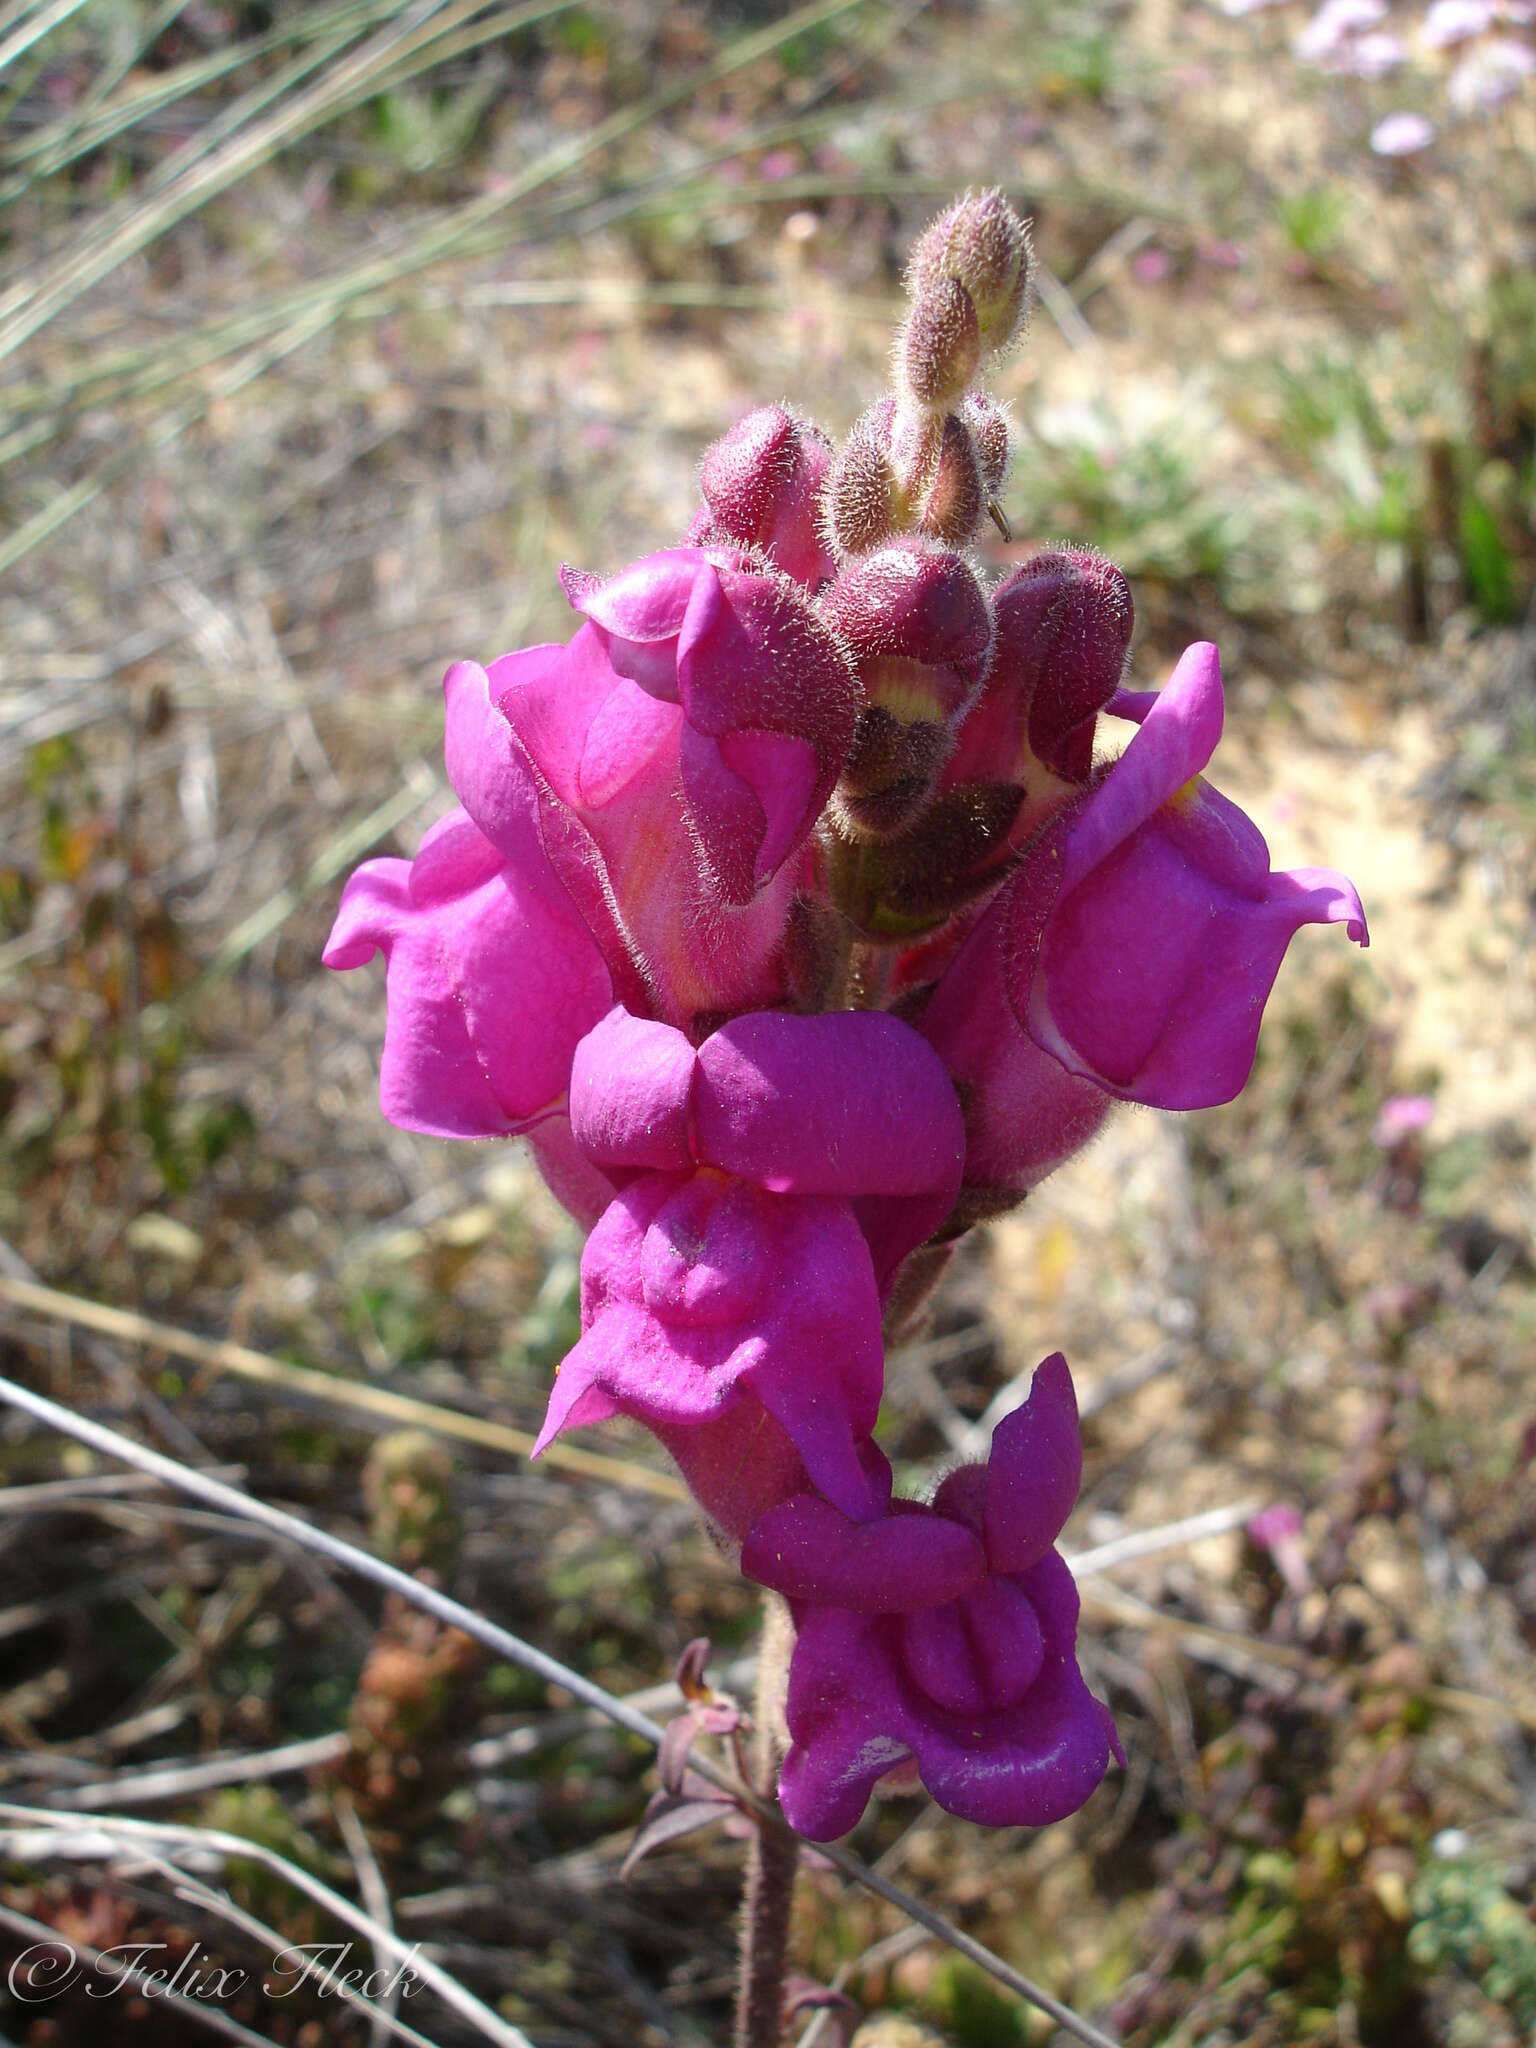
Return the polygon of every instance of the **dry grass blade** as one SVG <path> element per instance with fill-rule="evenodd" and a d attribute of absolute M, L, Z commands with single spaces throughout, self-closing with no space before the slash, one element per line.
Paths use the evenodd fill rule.
<path fill-rule="evenodd" d="M 18 196 L 39 179 L 64 168 L 205 87 L 214 84 L 256 59 L 287 46 L 307 44 L 328 36 L 342 23 L 355 22 L 361 30 L 398 13 L 398 0 L 372 0 L 361 8 L 352 0 L 334 8 L 311 8 L 261 34 L 146 79 L 136 74 L 136 65 L 182 8 L 185 0 L 163 0 L 162 10 L 141 31 L 136 49 L 102 71 L 85 99 L 65 117 L 0 150 L 0 164 L 17 166 L 19 175 L 0 189 L 0 204 Z"/>
<path fill-rule="evenodd" d="M 211 1372 L 230 1372 L 253 1382 L 354 1409 L 396 1425 L 411 1425 L 525 1459 L 531 1454 L 534 1437 L 510 1427 L 366 1384 L 349 1382 L 324 1371 L 290 1364 L 236 1344 L 205 1339 L 141 1314 L 85 1300 L 0 1274 L 0 1301 L 129 1342 L 147 1344 L 171 1356 L 183 1357 Z M 688 1498 L 686 1491 L 674 1475 L 558 1443 L 542 1454 L 545 1464 L 674 1501 Z"/>
<path fill-rule="evenodd" d="M 53 0 L 53 4 L 43 8 L 28 21 L 24 20 L 0 46 L 0 73 L 24 53 L 37 41 L 82 8 L 87 0 Z"/>
<path fill-rule="evenodd" d="M 660 1724 L 574 1670 L 399 1569 L 290 1514 L 181 1465 L 8 1380 L 0 1379 L 0 1399 L 21 1409 L 49 1427 L 148 1473 L 229 1513 L 245 1517 L 289 1541 L 298 1542 L 365 1577 L 479 1641 L 505 1659 L 566 1690 L 648 1744 L 659 1748 L 664 1732 Z M 898 1908 L 1091 2048 L 1119 2048 L 1111 2037 L 1087 2022 L 944 1917 L 837 1845 L 819 1845 L 817 1851 L 848 1877 Z M 782 1829 L 786 1826 L 777 1811 L 748 1796 L 729 1775 L 700 1754 L 692 1763 L 699 1773 L 753 1809 L 762 1824 Z M 238 1843 L 234 1853 L 252 1853 L 238 1838 L 225 1838 Z M 60 1825 L 60 1815 L 48 1814 L 49 1824 Z M 118 1822 L 124 1830 L 148 1824 Z"/>
<path fill-rule="evenodd" d="M 771 27 L 738 37 L 713 62 L 612 115 L 587 134 L 547 150 L 521 173 L 412 237 L 394 254 L 372 259 L 264 305 L 242 310 L 212 337 L 199 337 L 189 346 L 193 364 L 219 359 L 240 346 L 264 344 L 234 365 L 219 386 L 224 396 L 324 331 L 353 308 L 442 260 L 480 253 L 505 242 L 507 214 L 706 86 L 746 67 L 774 49 L 862 4 L 862 0 L 816 0 Z M 171 190 L 135 217 L 123 243 L 72 254 L 50 281 L 0 303 L 0 359 L 12 351 L 133 249 L 139 248 L 234 179 L 222 176 L 216 184 Z M 168 445 L 207 410 L 210 394 L 199 394 L 171 410 L 150 429 L 44 505 L 0 546 L 0 574 L 9 569 L 56 533 L 117 478 L 131 471 L 150 452 Z M 19 429 L 0 445 L 0 459 L 12 460 L 53 437 L 57 424 L 49 418 Z M 151 389 L 166 381 L 165 365 L 151 363 L 143 372 Z M 246 137 L 249 156 L 237 173 L 243 176 L 265 158 Z M 547 0 L 540 0 L 528 18 L 551 11 Z M 211 179 L 222 157 L 204 171 Z"/>
<path fill-rule="evenodd" d="M 13 352 L 72 301 L 172 227 L 297 140 L 374 94 L 414 56 L 416 69 L 438 60 L 431 39 L 459 26 L 482 7 L 485 0 L 462 0 L 432 29 L 426 24 L 443 10 L 443 0 L 422 0 L 353 54 L 331 64 L 355 33 L 350 26 L 310 47 L 274 80 L 259 83 L 144 183 L 144 198 L 103 217 L 45 277 L 23 281 L 0 304 L 0 360 Z M 251 116 L 320 66 L 327 66 L 322 76 L 255 128 L 243 126 Z M 573 0 L 535 0 L 502 25 L 509 29 L 568 7 Z"/>
<path fill-rule="evenodd" d="M 262 1843 L 230 1833 L 187 1825 L 152 1823 L 102 1816 L 90 1822 L 92 1832 L 128 1844 L 182 1849 L 258 1863 L 388 1954 L 397 1967 L 406 1967 L 499 2048 L 531 2048 L 525 2035 L 487 2008 L 453 1977 L 377 1922 L 348 1899 Z M 40 1829 L 80 1837 L 80 1819 L 48 1810 L 0 1803 L 0 1820 L 12 1842 L 25 1829 Z M 234 1917 L 240 1910 L 200 1885 L 188 1893 L 225 1917 Z M 273 1931 L 246 1918 L 244 1925 L 269 1939 Z M 392 2022 L 394 2029 L 419 2044 L 423 2037 Z M 185 1884 L 185 1872 L 176 1875 Z"/>

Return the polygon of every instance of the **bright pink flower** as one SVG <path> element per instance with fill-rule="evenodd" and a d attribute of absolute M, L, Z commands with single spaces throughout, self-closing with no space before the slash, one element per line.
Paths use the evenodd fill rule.
<path fill-rule="evenodd" d="M 1108 1712 L 1088 1691 L 1074 1658 L 1078 1600 L 1070 1572 L 1052 1546 L 1078 1494 L 1082 1451 L 1070 1375 L 1059 1353 L 1040 1365 L 1028 1401 L 996 1427 L 989 1465 L 961 1468 L 943 1482 L 930 1506 L 897 1500 L 878 1518 L 851 1520 L 827 1500 L 803 1493 L 769 1510 L 750 1532 L 741 1554 L 744 1573 L 788 1598 L 797 1628 L 786 1705 L 792 1744 L 781 1775 L 780 1800 L 792 1827 L 814 1840 L 830 1840 L 856 1825 L 879 1778 L 913 1762 L 928 1793 L 947 1810 L 986 1825 L 1045 1825 L 1078 1809 L 1098 1785 L 1119 1748 Z"/>
<path fill-rule="evenodd" d="M 540 793 L 540 832 L 549 858 L 605 951 L 616 994 L 636 1011 L 651 1010 L 680 1023 L 782 1001 L 786 992 L 779 955 L 789 906 L 801 879 L 798 855 L 841 769 L 859 702 L 858 684 L 845 653 L 790 580 L 719 551 L 680 549 L 653 556 L 605 585 L 576 586 L 577 602 L 591 618 L 567 647 L 543 646 L 506 655 L 487 670 L 461 662 L 447 676 L 449 776 L 485 836 L 501 847 L 516 793 L 531 776 Z"/>
<path fill-rule="evenodd" d="M 323 958 L 330 968 L 352 969 L 382 950 L 386 960 L 387 1019 L 380 1082 L 381 1105 L 387 1118 L 405 1128 L 445 1137 L 482 1137 L 532 1131 L 562 1117 L 576 1043 L 612 1005 L 611 979 L 592 937 L 546 859 L 534 828 L 531 791 L 508 794 L 502 848 L 491 845 L 462 810 L 451 813 L 429 829 L 414 860 L 386 858 L 367 861 L 348 880 Z M 569 1183 L 591 1196 L 596 1177 L 583 1161 Z M 545 1135 L 556 1151 L 561 1143 L 552 1130 Z"/>
<path fill-rule="evenodd" d="M 861 698 L 846 652 L 787 578 L 761 569 L 737 551 L 679 548 L 649 556 L 605 583 L 572 588 L 572 602 L 590 619 L 616 675 L 630 678 L 659 703 L 679 706 L 677 745 L 684 808 L 730 903 L 748 903 L 807 836 L 825 804 L 847 750 Z"/>
<path fill-rule="evenodd" d="M 738 1538 L 763 1499 L 740 1484 L 725 1506 L 722 1473 L 750 1447 L 765 1414 L 790 1442 L 811 1482 L 857 1515 L 877 1511 L 864 1443 L 874 1423 L 882 1386 L 881 1295 L 901 1261 L 947 1217 L 960 1182 L 961 1113 L 943 1066 L 911 1029 L 882 1012 L 738 1017 L 694 1049 L 680 1031 L 615 1011 L 581 1042 L 572 1074 L 572 1127 L 577 1145 L 622 1191 L 591 1236 L 583 1260 L 582 1339 L 563 1364 L 539 1441 L 621 1412 L 642 1420 L 670 1444 L 713 1517 Z M 687 1433 L 723 1422 L 745 1401 L 746 1415 L 691 1449 Z"/>
<path fill-rule="evenodd" d="M 1221 735 L 1223 704 L 1217 649 L 1202 642 L 1185 652 L 1165 689 L 1153 696 L 1123 692 L 1111 707 L 1142 722 L 1130 745 L 1085 798 L 1055 819 L 1032 848 L 1008 892 L 1010 926 L 1003 942 L 1015 1012 L 1035 1042 L 1072 1073 L 1119 1097 L 1167 1108 L 1190 1109 L 1226 1102 L 1239 1092 L 1252 1068 L 1262 1010 L 1290 941 L 1305 924 L 1342 922 L 1357 944 L 1369 943 L 1364 914 L 1354 886 L 1334 870 L 1308 869 L 1271 873 L 1266 841 L 1244 813 L 1199 778 Z"/>
<path fill-rule="evenodd" d="M 1095 1136 L 1111 1106 L 1111 1099 L 1099 1085 L 1071 1072 L 1034 1042 L 1016 1016 L 1010 997 L 1008 968 L 1012 953 L 1013 905 L 1006 892 L 986 909 L 943 972 L 927 1004 L 913 1021 L 943 1059 L 964 1104 L 966 1137 L 965 1188 L 984 1197 L 992 1192 L 1022 1194 L 1036 1185 Z"/>
<path fill-rule="evenodd" d="M 760 407 L 745 416 L 705 453 L 699 483 L 705 505 L 687 533 L 690 546 L 749 546 L 759 548 L 782 571 L 813 592 L 836 573 L 836 563 L 821 533 L 820 496 L 833 457 L 830 443 L 819 430 L 779 405 Z"/>

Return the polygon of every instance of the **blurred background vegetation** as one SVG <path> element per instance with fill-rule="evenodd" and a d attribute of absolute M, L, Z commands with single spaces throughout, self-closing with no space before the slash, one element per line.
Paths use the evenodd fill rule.
<path fill-rule="evenodd" d="M 676 1503 L 638 1479 L 538 1471 L 487 1447 L 400 1444 L 348 1398 L 367 1383 L 526 1430 L 575 1327 L 576 1237 L 512 1147 L 450 1147 L 384 1127 L 374 1097 L 382 987 L 317 968 L 340 877 L 367 851 L 410 848 L 445 803 L 438 680 L 446 663 L 568 632 L 556 564 L 611 571 L 683 530 L 701 449 L 750 404 L 786 396 L 840 434 L 880 386 L 905 253 L 924 221 L 966 183 L 1001 183 L 1034 219 L 1047 288 L 1029 338 L 999 380 L 1018 429 L 999 569 L 1056 538 L 1097 544 L 1132 576 L 1140 619 L 1132 680 L 1151 687 L 1190 637 L 1221 643 L 1231 715 L 1216 780 L 1251 805 L 1281 861 L 1328 860 L 1356 876 L 1373 919 L 1368 959 L 1300 941 L 1241 1103 L 1189 1119 L 1134 1114 L 967 1254 L 928 1339 L 896 1357 L 882 1440 L 915 1485 L 1045 1350 L 1067 1350 L 1090 1418 L 1077 1548 L 1212 1508 L 1294 1506 L 1297 1542 L 1258 1544 L 1238 1525 L 1085 1582 L 1085 1658 L 1132 1759 L 1076 1821 L 1037 1836 L 985 1833 L 899 1802 L 870 1817 L 859 1846 L 1131 2044 L 1513 2048 L 1536 2037 L 1536 1495 L 1533 848 L 1536 843 L 1536 90 L 1455 119 L 1417 156 L 1374 157 L 1372 123 L 1437 80 L 1429 57 L 1386 85 L 1301 67 L 1297 5 L 1231 18 L 1200 0 L 607 0 L 268 0 L 16 0 L 0 9 L 0 1313 L 7 1372 L 370 1542 L 621 1691 L 656 1685 L 700 1632 L 725 1666 L 751 1642 L 753 1603 Z M 399 1927 L 550 2048 L 721 2039 L 740 1844 L 706 1834 L 617 1875 L 650 1783 L 646 1754 L 460 1642 L 229 1528 L 98 1474 L 85 1456 L 0 1421 L 0 1780 L 6 1797 L 196 1816 L 363 1891 L 382 1872 Z M 821 1872 L 803 1884 L 801 1964 L 964 2048 L 1024 2048 L 1050 2030 Z M 164 1940 L 250 1960 L 250 1940 L 89 1859 L 74 1869 L 0 1861 L 0 1907 L 91 1941 Z M 0 1991 L 0 2032 L 20 2042 L 196 2039 L 162 2007 L 20 2009 Z M 336 2004 L 252 1995 L 244 2024 L 302 2048 L 368 2033 Z M 325 1939 L 324 1917 L 254 1866 L 224 1880 L 291 1941 Z M 333 1376 L 334 1397 L 227 1370 L 195 1340 L 225 1338 Z M 147 1316 L 134 1341 L 82 1332 L 34 1283 Z M 238 1752 L 239 1782 L 146 1791 L 134 1774 Z"/>

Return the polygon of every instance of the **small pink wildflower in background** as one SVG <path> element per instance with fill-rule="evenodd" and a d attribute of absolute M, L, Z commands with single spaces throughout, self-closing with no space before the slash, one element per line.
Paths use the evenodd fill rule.
<path fill-rule="evenodd" d="M 1435 1106 L 1432 1098 L 1421 1095 L 1390 1097 L 1383 1104 L 1374 1127 L 1373 1136 L 1376 1144 L 1386 1150 L 1426 1128 L 1433 1119 Z"/>
<path fill-rule="evenodd" d="M 1423 115 L 1405 111 L 1386 116 L 1374 126 L 1370 138 L 1370 147 L 1375 154 L 1390 157 L 1404 156 L 1416 153 L 1433 143 L 1436 132 L 1434 125 Z"/>

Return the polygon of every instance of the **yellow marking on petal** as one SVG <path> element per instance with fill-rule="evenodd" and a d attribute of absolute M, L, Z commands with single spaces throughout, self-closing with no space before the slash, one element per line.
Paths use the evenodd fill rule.
<path fill-rule="evenodd" d="M 1163 807 L 1184 813 L 1198 808 L 1203 798 L 1204 782 L 1198 773 L 1178 789 L 1166 801 Z"/>

